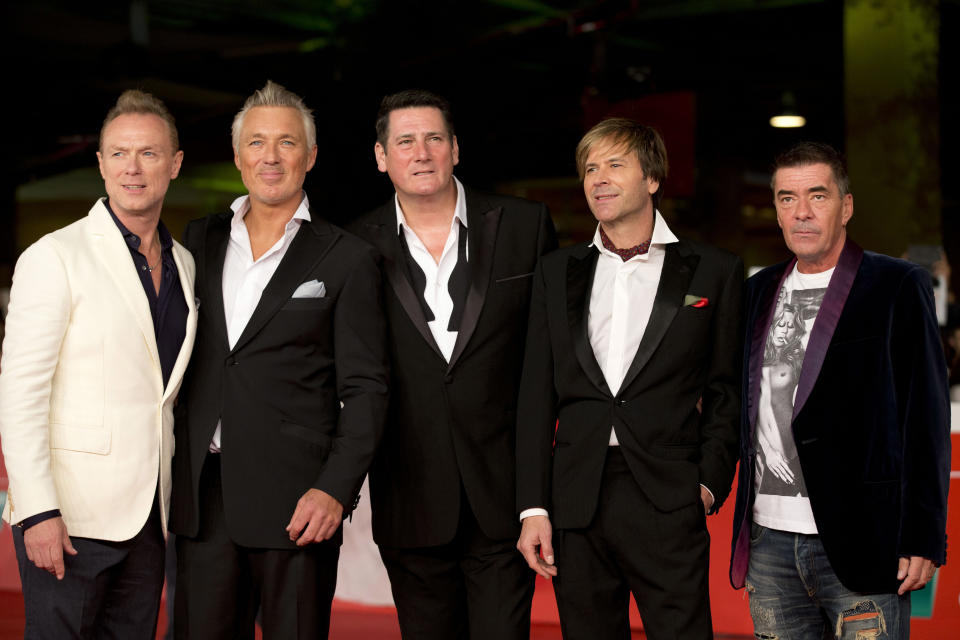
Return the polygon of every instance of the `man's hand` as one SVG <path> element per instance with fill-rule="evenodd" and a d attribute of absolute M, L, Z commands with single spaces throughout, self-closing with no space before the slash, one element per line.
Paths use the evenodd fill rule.
<path fill-rule="evenodd" d="M 518 549 L 527 561 L 529 567 L 543 577 L 549 579 L 557 574 L 557 569 L 554 565 L 554 553 L 552 545 L 552 526 L 547 516 L 538 515 L 525 518 L 522 523 L 522 530 L 517 545 Z"/>
<path fill-rule="evenodd" d="M 703 485 L 701 483 L 700 488 L 700 497 L 703 504 L 705 513 L 709 513 L 711 508 L 714 503 L 714 498 L 710 491 Z"/>
<path fill-rule="evenodd" d="M 71 542 L 65 525 L 61 517 L 55 517 L 43 521 L 26 529 L 23 533 L 24 544 L 27 557 L 39 568 L 54 574 L 58 580 L 62 580 L 65 574 L 65 567 L 63 557 L 64 550 L 71 555 L 78 555 Z"/>
<path fill-rule="evenodd" d="M 903 595 L 907 592 L 923 588 L 933 577 L 936 571 L 936 567 L 931 560 L 919 556 L 899 557 L 897 579 L 903 581 L 898 590 L 898 595 Z"/>
<path fill-rule="evenodd" d="M 320 490 L 311 488 L 299 499 L 294 513 L 286 529 L 291 541 L 295 541 L 298 546 L 304 546 L 311 543 L 329 539 L 335 534 L 342 520 L 343 510 L 342 504 L 330 495 Z"/>

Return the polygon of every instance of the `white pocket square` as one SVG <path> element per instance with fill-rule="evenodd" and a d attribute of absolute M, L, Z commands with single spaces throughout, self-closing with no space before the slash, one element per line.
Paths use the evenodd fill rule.
<path fill-rule="evenodd" d="M 317 280 L 314 280 L 305 282 L 298 286 L 291 298 L 319 298 L 324 297 L 326 292 L 324 282 Z"/>

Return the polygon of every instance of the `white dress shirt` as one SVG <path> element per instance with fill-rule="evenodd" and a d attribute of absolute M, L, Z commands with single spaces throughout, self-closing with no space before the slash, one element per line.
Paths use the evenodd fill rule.
<path fill-rule="evenodd" d="M 430 330 L 444 358 L 449 363 L 459 331 L 448 331 L 449 320 L 454 306 L 448 288 L 449 279 L 458 261 L 458 248 L 460 225 L 467 229 L 467 221 L 464 191 L 462 184 L 454 177 L 457 190 L 457 198 L 449 233 L 439 261 L 435 261 L 428 249 L 406 222 L 399 200 L 395 195 L 398 234 L 402 230 L 411 256 L 423 271 L 426 281 L 423 297 L 434 316 L 434 320 L 427 322 Z"/>
<path fill-rule="evenodd" d="M 598 249 L 599 255 L 591 290 L 587 328 L 590 344 L 612 394 L 616 396 L 640 344 L 651 314 L 663 265 L 666 245 L 678 241 L 657 210 L 648 252 L 623 261 L 620 256 L 604 247 L 601 241 L 599 224 L 591 245 Z M 609 444 L 616 447 L 619 443 L 615 431 L 611 426 Z"/>
<path fill-rule="evenodd" d="M 244 219 L 250 209 L 249 196 L 241 196 L 232 203 L 231 208 L 234 213 L 231 223 L 230 235 L 223 267 L 222 292 L 229 347 L 234 347 L 250 319 L 260 300 L 262 293 L 278 267 L 303 221 L 311 221 L 308 198 L 305 193 L 292 218 L 286 224 L 283 236 L 267 251 L 254 261 L 249 234 Z M 221 423 L 218 423 L 209 448 L 213 452 L 221 452 Z"/>

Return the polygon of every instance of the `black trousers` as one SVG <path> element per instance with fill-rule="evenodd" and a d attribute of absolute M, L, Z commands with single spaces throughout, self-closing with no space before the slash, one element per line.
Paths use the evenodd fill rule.
<path fill-rule="evenodd" d="M 530 617 L 535 575 L 516 548 L 516 539 L 496 540 L 489 538 L 482 532 L 471 511 L 465 494 L 461 492 L 461 510 L 457 533 L 453 541 L 441 546 L 407 549 L 380 547 L 381 556 L 388 571 L 403 640 L 527 640 L 530 632 Z"/>
<path fill-rule="evenodd" d="M 151 640 L 155 636 L 163 582 L 164 542 L 157 500 L 140 532 L 128 541 L 114 542 L 71 536 L 71 541 L 78 554 L 74 556 L 64 553 L 65 575 L 61 581 L 45 570 L 37 568 L 26 556 L 22 529 L 13 526 L 13 535 L 25 606 L 25 639 L 82 639 Z"/>
<path fill-rule="evenodd" d="M 703 507 L 700 501 L 672 512 L 661 512 L 647 499 L 631 473 L 619 447 L 610 447 L 606 460 L 597 512 L 588 528 L 554 531 L 554 546 L 558 576 L 553 579 L 564 640 L 629 639 L 629 596 L 632 592 L 637 603 L 647 639 L 695 640 L 713 638 L 708 592 L 709 540 Z"/>
<path fill-rule="evenodd" d="M 197 537 L 176 536 L 177 580 L 175 599 L 175 638 L 183 640 L 253 640 L 255 632 L 255 623 L 259 611 L 264 640 L 281 639 L 326 639 L 329 633 L 330 609 L 336 585 L 339 546 L 323 543 L 292 550 L 241 547 L 232 541 L 227 531 L 223 511 L 220 469 L 220 454 L 208 454 L 200 479 L 200 527 Z"/>

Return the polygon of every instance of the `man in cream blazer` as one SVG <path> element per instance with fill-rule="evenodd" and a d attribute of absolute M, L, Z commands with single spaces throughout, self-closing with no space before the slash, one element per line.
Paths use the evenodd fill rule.
<path fill-rule="evenodd" d="M 97 201 L 85 218 L 41 238 L 20 256 L 14 275 L 0 377 L 0 434 L 9 477 L 9 498 L 2 517 L 12 524 L 26 611 L 25 638 L 98 637 L 153 638 L 163 578 L 164 533 L 168 516 L 173 435 L 173 406 L 193 344 L 197 315 L 193 292 L 194 264 L 189 252 L 175 242 L 158 218 L 169 182 L 178 175 L 182 158 L 172 117 L 160 100 L 139 91 L 127 91 L 108 114 L 101 131 L 98 158 L 108 197 Z"/>

